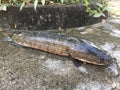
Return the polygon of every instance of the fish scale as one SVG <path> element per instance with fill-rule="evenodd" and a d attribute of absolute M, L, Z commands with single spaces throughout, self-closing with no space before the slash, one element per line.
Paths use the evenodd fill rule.
<path fill-rule="evenodd" d="M 101 50 L 98 48 L 93 44 L 87 41 L 76 37 L 72 37 L 59 34 L 50 32 L 33 32 L 35 33 L 23 32 L 25 33 L 15 34 L 11 37 L 12 41 L 22 46 L 36 49 L 40 50 L 54 54 L 56 54 L 62 56 L 70 57 L 76 60 L 77 60 L 87 63 L 98 65 L 107 65 L 111 63 L 112 59 L 112 57 L 105 52 L 106 51 Z"/>

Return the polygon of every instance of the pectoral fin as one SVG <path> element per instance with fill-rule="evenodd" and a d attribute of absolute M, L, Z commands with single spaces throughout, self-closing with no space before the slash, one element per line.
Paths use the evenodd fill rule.
<path fill-rule="evenodd" d="M 77 68 L 81 66 L 83 63 L 84 62 L 74 59 L 73 58 L 73 63 Z"/>

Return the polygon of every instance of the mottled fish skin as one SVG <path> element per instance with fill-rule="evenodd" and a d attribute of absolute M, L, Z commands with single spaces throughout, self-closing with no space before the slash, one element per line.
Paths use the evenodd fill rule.
<path fill-rule="evenodd" d="M 51 53 L 63 56 L 69 57 L 69 56 L 73 58 L 74 59 L 76 59 L 82 61 L 86 63 L 89 63 L 97 65 L 107 65 L 111 62 L 112 58 L 112 57 L 107 54 L 103 51 L 97 48 L 97 47 L 85 40 L 73 37 L 71 37 L 67 36 L 54 33 L 48 32 L 36 32 L 32 33 L 28 33 L 14 34 L 11 38 L 14 42 L 19 44 L 23 46 L 32 48 L 37 49 Z"/>

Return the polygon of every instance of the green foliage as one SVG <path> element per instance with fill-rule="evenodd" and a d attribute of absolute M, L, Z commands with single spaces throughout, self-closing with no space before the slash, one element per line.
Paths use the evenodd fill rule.
<path fill-rule="evenodd" d="M 38 4 L 38 0 L 35 0 L 34 3 L 34 9 L 36 10 Z M 45 1 L 46 0 L 44 0 L 44 1 Z"/>
<path fill-rule="evenodd" d="M 20 7 L 20 12 L 25 5 L 25 2 L 23 2 Z"/>
<path fill-rule="evenodd" d="M 2 10 L 6 11 L 7 10 L 7 6 L 5 4 L 1 4 L 3 5 L 0 5 L 0 10 Z"/>
<path fill-rule="evenodd" d="M 96 10 L 92 10 L 90 7 L 90 5 L 89 0 L 84 0 L 85 5 L 87 10 L 86 10 L 89 14 L 89 16 L 98 17 L 102 16 L 106 17 L 104 13 L 103 13 L 106 9 L 108 12 L 108 10 L 107 6 L 109 1 L 112 1 L 110 0 L 101 0 L 101 2 L 97 2 L 96 4 L 97 6 Z"/>
<path fill-rule="evenodd" d="M 85 7 L 86 5 L 86 10 L 89 14 L 90 16 L 97 17 L 104 16 L 105 17 L 104 13 L 102 13 L 106 10 L 108 10 L 107 5 L 110 0 L 0 0 L 0 10 L 5 10 L 6 12 L 6 7 L 9 5 L 16 5 L 20 6 L 20 12 L 26 4 L 34 4 L 34 9 L 36 10 L 38 4 L 46 5 L 51 4 L 56 4 L 54 5 L 59 4 L 67 4 L 80 3 L 84 3 Z M 90 3 L 91 1 L 95 1 L 97 6 L 96 10 L 91 9 L 90 7 Z"/>

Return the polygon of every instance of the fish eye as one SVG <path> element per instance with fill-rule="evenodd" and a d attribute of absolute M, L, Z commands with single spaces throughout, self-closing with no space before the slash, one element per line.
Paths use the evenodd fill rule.
<path fill-rule="evenodd" d="M 104 58 L 102 57 L 99 58 L 102 60 L 104 60 Z"/>
<path fill-rule="evenodd" d="M 102 59 L 101 58 L 100 63 L 104 63 L 104 59 Z"/>

